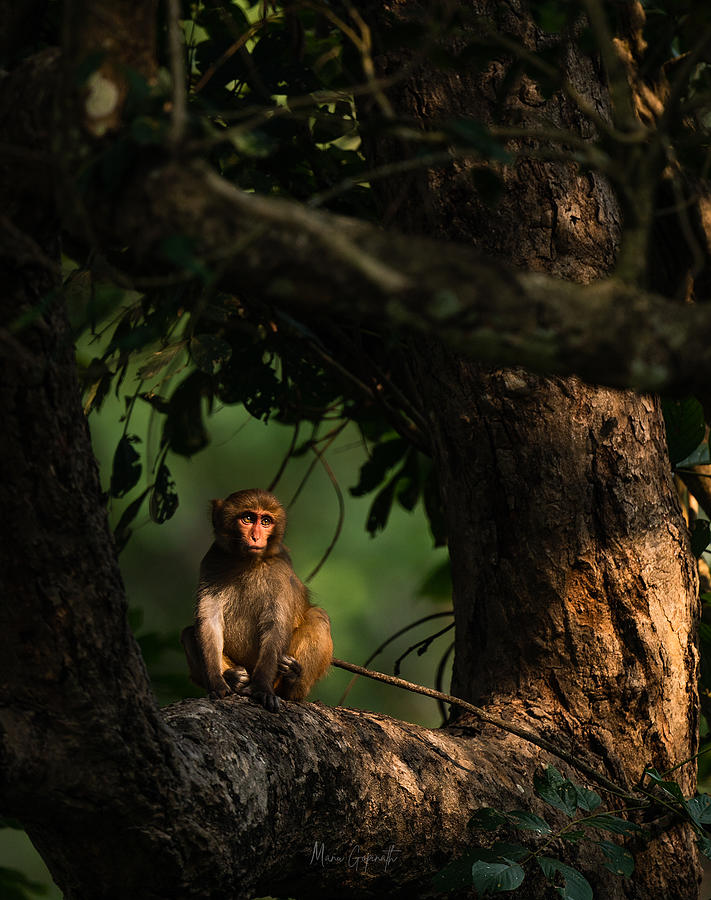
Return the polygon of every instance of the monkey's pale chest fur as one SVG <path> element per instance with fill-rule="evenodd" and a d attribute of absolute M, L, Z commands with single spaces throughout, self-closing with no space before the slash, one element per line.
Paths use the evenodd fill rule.
<path fill-rule="evenodd" d="M 253 565 L 248 572 L 232 573 L 231 583 L 224 586 L 221 592 L 223 619 L 223 651 L 235 662 L 250 670 L 256 665 L 260 645 L 265 634 L 277 632 L 280 653 L 286 653 L 293 629 L 287 623 L 298 624 L 297 609 L 291 610 L 289 618 L 283 615 L 284 604 L 293 605 L 289 600 L 293 595 L 291 572 L 280 561 L 272 560 Z"/>

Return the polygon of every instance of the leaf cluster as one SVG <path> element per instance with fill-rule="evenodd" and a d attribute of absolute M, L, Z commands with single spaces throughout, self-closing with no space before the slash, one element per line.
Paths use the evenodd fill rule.
<path fill-rule="evenodd" d="M 423 500 L 436 546 L 442 546 L 446 540 L 445 524 L 438 496 L 434 470 L 430 459 L 420 453 L 404 438 L 385 436 L 374 447 L 370 456 L 361 468 L 358 483 L 350 490 L 353 496 L 359 497 L 378 490 L 369 510 L 366 525 L 367 531 L 373 536 L 386 527 L 390 512 L 395 499 L 405 511 L 412 511 L 419 499 Z"/>
<path fill-rule="evenodd" d="M 543 98 L 568 89 L 566 75 L 571 42 L 592 55 L 602 50 L 582 5 L 561 0 L 537 0 L 530 5 L 540 33 L 534 47 L 522 45 L 501 15 L 485 20 L 462 5 L 436 4 L 418 20 L 394 15 L 382 34 L 374 35 L 355 8 L 317 0 L 301 3 L 260 3 L 244 0 L 183 4 L 184 62 L 187 78 L 185 153 L 205 156 L 217 171 L 244 191 L 284 196 L 360 217 L 379 219 L 377 181 L 439 160 L 445 166 L 459 155 L 478 162 L 470 169 L 481 193 L 495 203 L 502 169 L 516 159 L 507 136 L 472 116 L 433 121 L 426 129 L 393 115 L 385 95 L 389 86 L 407 77 L 408 70 L 425 62 L 457 72 L 485 71 L 491 64 L 503 65 L 502 103 L 524 76 L 532 81 Z M 319 447 L 322 424 L 341 419 L 357 422 L 371 452 L 352 494 L 374 493 L 365 528 L 374 535 L 386 526 L 394 502 L 409 510 L 422 500 L 437 544 L 447 540 L 436 484 L 418 411 L 419 400 L 407 378 L 405 337 L 378 334 L 379 325 L 357 319 L 339 326 L 314 320 L 296 321 L 265 307 L 258 296 L 222 292 L 220 263 L 202 258 L 187 236 L 178 233 L 163 239 L 158 250 L 165 267 L 150 286 L 131 296 L 113 283 L 95 281 L 81 266 L 67 280 L 64 293 L 72 295 L 77 329 L 111 321 L 104 349 L 86 368 L 87 410 L 98 409 L 109 390 L 120 391 L 131 365 L 139 377 L 126 398 L 125 430 L 116 450 L 109 494 L 116 498 L 131 497 L 117 532 L 122 545 L 146 496 L 154 521 L 166 521 L 179 503 L 168 465 L 170 452 L 189 457 L 208 445 L 206 414 L 220 404 L 242 404 L 253 417 L 311 429 L 295 453 Z M 153 85 L 128 71 L 127 126 L 116 139 L 100 145 L 83 167 L 79 186 L 111 197 L 135 165 L 165 151 L 169 139 L 171 98 L 169 41 L 161 41 L 161 75 Z M 648 25 L 670 54 L 688 50 L 697 18 L 692 4 L 668 1 L 649 11 Z M 162 421 L 160 446 L 156 459 L 147 460 L 129 420 L 136 403 L 148 403 Z M 384 139 L 401 141 L 407 158 L 394 165 L 373 166 L 364 148 Z M 404 68 L 386 83 L 376 77 L 372 54 L 391 47 L 404 52 Z M 702 48 L 692 72 L 694 97 L 705 97 L 705 52 Z M 615 4 L 603 4 L 610 35 L 624 27 Z M 601 134 L 597 145 L 605 158 L 625 150 Z M 85 79 L 102 61 L 96 54 L 87 58 L 81 77 Z M 709 543 L 705 525 L 698 524 L 694 547 Z M 595 167 L 602 158 L 580 152 L 579 164 Z M 106 252 L 111 263 L 121 269 L 122 255 Z M 564 134 L 551 139 L 569 150 Z M 274 260 L 274 278 L 280 278 L 279 260 Z"/>
<path fill-rule="evenodd" d="M 374 216 L 372 194 L 357 183 L 365 165 L 358 149 L 357 124 L 351 89 L 360 79 L 357 54 L 350 60 L 345 45 L 357 40 L 348 26 L 325 3 L 275 5 L 263 16 L 254 4 L 228 3 L 197 5 L 186 17 L 187 62 L 190 80 L 190 106 L 195 130 L 200 132 L 202 144 L 208 147 L 212 163 L 225 175 L 245 189 L 304 200 L 347 179 L 354 183 L 347 197 L 338 196 L 332 208 L 366 217 Z"/>
<path fill-rule="evenodd" d="M 434 886 L 441 891 L 452 891 L 471 885 L 481 896 L 513 891 L 520 887 L 534 864 L 546 880 L 564 900 L 593 900 L 593 891 L 586 877 L 572 865 L 548 854 L 555 848 L 573 847 L 584 841 L 593 843 L 602 854 L 604 868 L 626 879 L 632 876 L 635 868 L 634 857 L 623 841 L 645 842 L 651 835 L 636 821 L 600 810 L 602 800 L 596 792 L 580 786 L 549 765 L 543 772 L 534 776 L 534 792 L 549 808 L 565 815 L 571 821 L 555 829 L 545 818 L 526 810 L 503 811 L 488 807 L 478 809 L 468 824 L 472 831 L 505 832 L 489 846 L 476 846 L 441 871 L 434 879 Z M 651 767 L 644 771 L 652 789 L 643 791 L 647 799 L 625 810 L 626 815 L 641 814 L 648 820 L 654 811 L 688 822 L 695 832 L 699 850 L 711 859 L 711 839 L 708 827 L 711 823 L 711 796 L 702 793 L 686 799 L 679 784 Z M 511 841 L 508 836 L 517 832 L 527 833 L 532 837 L 526 843 Z M 613 834 L 618 840 L 610 840 L 602 834 Z"/>
<path fill-rule="evenodd" d="M 489 847 L 475 847 L 436 876 L 435 884 L 440 890 L 449 891 L 471 884 L 480 895 L 513 891 L 521 886 L 531 865 L 535 863 L 545 879 L 564 900 L 593 900 L 592 888 L 586 878 L 574 867 L 548 854 L 554 846 L 575 845 L 584 840 L 593 841 L 603 854 L 605 867 L 612 872 L 629 878 L 634 870 L 634 861 L 630 852 L 621 845 L 602 837 L 601 832 L 626 837 L 638 834 L 642 830 L 636 823 L 599 810 L 602 801 L 597 793 L 578 785 L 566 778 L 554 766 L 548 766 L 544 772 L 533 777 L 537 796 L 554 810 L 565 814 L 571 821 L 561 828 L 555 829 L 543 818 L 526 810 L 501 811 L 486 807 L 477 811 L 469 823 L 471 829 L 490 832 L 500 831 L 529 833 L 539 838 L 538 845 L 532 848 L 521 843 L 498 839 Z"/>

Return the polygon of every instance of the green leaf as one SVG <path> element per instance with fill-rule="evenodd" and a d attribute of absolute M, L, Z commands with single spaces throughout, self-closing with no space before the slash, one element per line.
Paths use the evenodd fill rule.
<path fill-rule="evenodd" d="M 142 469 L 139 455 L 131 444 L 141 441 L 137 435 L 125 434 L 120 439 L 114 454 L 110 486 L 110 493 L 112 497 L 120 498 L 124 496 L 140 479 Z"/>
<path fill-rule="evenodd" d="M 180 341 L 167 346 L 157 351 L 150 356 L 144 365 L 139 368 L 138 373 L 139 378 L 144 379 L 148 379 L 153 377 L 174 360 L 176 356 L 185 346 L 185 341 Z"/>
<path fill-rule="evenodd" d="M 513 884 L 518 876 L 516 870 L 521 868 L 517 863 L 530 857 L 530 851 L 522 845 L 505 842 L 496 842 L 491 849 L 475 848 L 449 864 L 433 877 L 433 886 L 439 891 L 450 891 L 466 889 L 471 886 L 475 877 L 485 877 L 485 872 L 481 866 L 475 869 L 479 862 L 500 868 L 489 871 L 499 875 L 498 883 L 513 883 L 512 887 L 500 887 L 488 890 L 489 893 L 505 890 L 512 890 L 518 885 Z M 484 808 L 475 815 L 482 814 L 484 821 L 498 817 L 506 818 L 502 813 L 488 808 Z"/>
<path fill-rule="evenodd" d="M 519 887 L 525 878 L 525 874 L 523 868 L 515 862 L 509 860 L 498 863 L 491 863 L 480 860 L 472 865 L 471 871 L 472 883 L 475 889 L 482 895 L 511 891 Z"/>
<path fill-rule="evenodd" d="M 555 767 L 549 765 L 543 775 L 534 774 L 534 788 L 539 797 L 550 805 L 571 817 L 575 814 L 578 807 L 578 797 L 575 785 L 564 777 Z"/>
<path fill-rule="evenodd" d="M 328 143 L 354 131 L 355 129 L 355 124 L 352 118 L 345 119 L 341 115 L 328 113 L 321 110 L 318 117 L 314 123 L 312 130 L 312 136 L 315 143 Z"/>
<path fill-rule="evenodd" d="M 711 523 L 707 520 L 697 518 L 694 522 L 691 534 L 691 549 L 696 559 L 699 559 L 704 552 L 711 541 Z"/>
<path fill-rule="evenodd" d="M 378 443 L 373 449 L 371 456 L 360 469 L 358 485 L 350 489 L 351 495 L 356 497 L 363 496 L 378 487 L 384 480 L 388 471 L 400 461 L 409 449 L 409 445 L 403 438 L 394 438 Z"/>
<path fill-rule="evenodd" d="M 600 796 L 594 791 L 582 788 L 563 776 L 555 767 L 549 765 L 544 774 L 534 776 L 534 787 L 539 796 L 553 807 L 562 811 L 572 817 L 578 808 L 590 813 L 598 808 L 602 802 Z"/>
<path fill-rule="evenodd" d="M 210 375 L 214 374 L 221 368 L 223 364 L 229 361 L 232 355 L 232 347 L 226 340 L 209 334 L 201 334 L 193 337 L 190 342 L 190 353 L 196 365 L 203 371 Z"/>
<path fill-rule="evenodd" d="M 152 488 L 148 487 L 141 493 L 139 497 L 132 501 L 122 514 L 114 530 L 114 539 L 116 546 L 117 553 L 120 553 L 126 545 L 133 530 L 129 527 L 135 518 L 146 496 Z"/>
<path fill-rule="evenodd" d="M 266 341 L 262 340 L 254 342 L 249 338 L 243 342 L 235 337 L 231 358 L 223 362 L 218 374 L 215 390 L 220 400 L 227 404 L 242 403 L 253 418 L 267 420 L 273 410 L 285 402 L 285 390 L 289 388 L 276 377 L 273 358 Z M 300 391 L 302 382 L 297 375 L 295 380 L 299 388 L 293 393 L 298 396 L 298 400 L 294 405 L 299 409 L 304 396 Z M 292 425 L 299 417 L 290 420 Z M 320 420 L 320 409 L 317 418 Z"/>
<path fill-rule="evenodd" d="M 596 842 L 602 850 L 606 858 L 605 867 L 613 873 L 628 877 L 631 877 L 634 871 L 634 859 L 632 855 L 629 851 L 617 844 L 610 841 L 603 840 Z"/>
<path fill-rule="evenodd" d="M 420 456 L 416 450 L 411 449 L 406 456 L 405 462 L 398 474 L 399 484 L 397 492 L 397 498 L 399 503 L 406 511 L 411 512 L 414 508 L 419 498 L 420 490 L 420 475 L 418 457 Z"/>
<path fill-rule="evenodd" d="M 711 839 L 705 834 L 698 834 L 696 840 L 697 846 L 702 854 L 707 858 L 711 860 Z"/>
<path fill-rule="evenodd" d="M 480 859 L 480 848 L 476 849 L 451 862 L 432 878 L 432 884 L 436 891 L 449 892 L 470 888 L 472 881 L 472 867 L 475 862 Z"/>
<path fill-rule="evenodd" d="M 701 794 L 687 800 L 685 804 L 687 811 L 694 822 L 699 825 L 704 825 L 711 824 L 711 796 L 707 794 Z"/>
<path fill-rule="evenodd" d="M 371 536 L 375 536 L 377 532 L 384 529 L 387 523 L 394 499 L 394 493 L 398 478 L 393 478 L 376 496 L 371 505 L 366 522 L 366 529 Z"/>
<path fill-rule="evenodd" d="M 546 857 L 537 857 L 537 861 L 548 881 L 555 886 L 558 893 L 564 900 L 593 900 L 593 892 L 589 883 L 582 874 L 572 867 L 564 864 L 558 860 Z M 562 886 L 557 883 L 562 876 L 564 883 Z"/>
<path fill-rule="evenodd" d="M 642 831 L 641 827 L 636 823 L 606 814 L 601 814 L 585 820 L 584 824 L 590 827 L 623 835 L 631 835 Z"/>
<path fill-rule="evenodd" d="M 159 395 L 152 392 L 145 392 L 137 395 L 143 400 L 149 404 L 153 409 L 162 414 L 166 414 L 169 409 L 169 401 Z"/>
<path fill-rule="evenodd" d="M 150 497 L 149 508 L 151 519 L 158 524 L 162 524 L 173 516 L 178 507 L 179 503 L 176 487 L 169 470 L 165 463 L 161 462 L 157 474 L 155 483 Z"/>
<path fill-rule="evenodd" d="M 675 781 L 666 781 L 655 768 L 648 768 L 645 772 L 652 782 L 658 786 L 667 796 L 680 803 L 685 805 L 685 799 L 682 791 L 680 787 Z"/>
<path fill-rule="evenodd" d="M 703 408 L 700 402 L 693 397 L 689 397 L 683 400 L 663 399 L 662 408 L 666 429 L 666 434 L 670 460 L 673 465 L 677 465 L 690 455 L 703 440 L 705 433 L 705 425 Z"/>
<path fill-rule="evenodd" d="M 521 844 L 501 841 L 496 841 L 488 851 L 484 850 L 480 850 L 480 858 L 493 862 L 502 861 L 501 859 L 512 860 L 519 862 L 530 857 L 530 851 Z"/>
<path fill-rule="evenodd" d="M 85 389 L 84 414 L 88 416 L 89 412 L 93 410 L 99 410 L 110 389 L 113 373 L 106 365 L 104 361 L 94 357 L 84 372 L 82 378 Z"/>
<path fill-rule="evenodd" d="M 471 818 L 469 822 L 469 827 L 491 831 L 495 830 L 501 826 L 508 824 L 507 816 L 498 810 L 488 807 L 484 807 L 477 810 Z"/>
<path fill-rule="evenodd" d="M 551 833 L 551 828 L 545 820 L 534 814 L 526 811 L 514 810 L 507 814 L 512 821 L 515 827 L 542 835 Z"/>
<path fill-rule="evenodd" d="M 583 788 L 575 784 L 576 800 L 578 808 L 587 812 L 592 812 L 600 806 L 602 802 L 601 798 L 595 791 Z"/>
<path fill-rule="evenodd" d="M 559 838 L 570 843 L 576 843 L 580 841 L 586 834 L 584 830 L 575 829 L 573 830 L 565 831 L 559 834 Z"/>
<path fill-rule="evenodd" d="M 208 392 L 206 381 L 207 376 L 198 370 L 190 374 L 176 389 L 171 396 L 163 431 L 162 444 L 167 443 L 172 451 L 184 456 L 191 456 L 206 446 L 209 440 L 203 420 L 202 399 Z"/>
<path fill-rule="evenodd" d="M 131 292 L 111 283 L 92 281 L 91 297 L 87 306 L 87 317 L 88 321 L 95 323 L 108 316 L 110 312 L 118 308 L 121 303 L 130 303 L 139 296 L 136 292 Z"/>
<path fill-rule="evenodd" d="M 265 158 L 271 155 L 276 149 L 278 145 L 274 139 L 263 131 L 255 129 L 246 132 L 241 128 L 233 128 L 226 131 L 225 136 L 240 154 L 249 158 Z"/>

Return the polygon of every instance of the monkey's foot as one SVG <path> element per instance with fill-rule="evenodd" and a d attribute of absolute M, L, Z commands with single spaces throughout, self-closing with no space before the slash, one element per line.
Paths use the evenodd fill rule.
<path fill-rule="evenodd" d="M 208 692 L 210 699 L 221 699 L 227 696 L 232 692 L 232 687 L 222 678 L 217 682 L 210 684 Z"/>
<path fill-rule="evenodd" d="M 235 666 L 224 671 L 222 676 L 233 691 L 239 693 L 249 683 L 249 675 L 246 669 L 242 666 Z"/>
<path fill-rule="evenodd" d="M 280 659 L 278 665 L 278 672 L 281 677 L 288 681 L 294 681 L 300 677 L 302 673 L 302 665 L 293 657 L 285 654 Z"/>
<path fill-rule="evenodd" d="M 255 702 L 261 705 L 268 711 L 274 713 L 279 711 L 281 704 L 279 699 L 270 687 L 262 687 L 251 683 L 241 690 L 242 695 L 247 696 Z"/>

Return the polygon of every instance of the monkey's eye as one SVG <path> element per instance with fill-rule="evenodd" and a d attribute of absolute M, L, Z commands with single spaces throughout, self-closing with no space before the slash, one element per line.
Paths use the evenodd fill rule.
<path fill-rule="evenodd" d="M 247 524 L 253 524 L 256 520 L 255 514 L 251 513 L 245 513 L 240 517 L 241 521 Z"/>
<path fill-rule="evenodd" d="M 265 527 L 269 527 L 274 523 L 274 519 L 270 516 L 268 515 L 264 515 L 261 520 L 261 524 Z"/>

